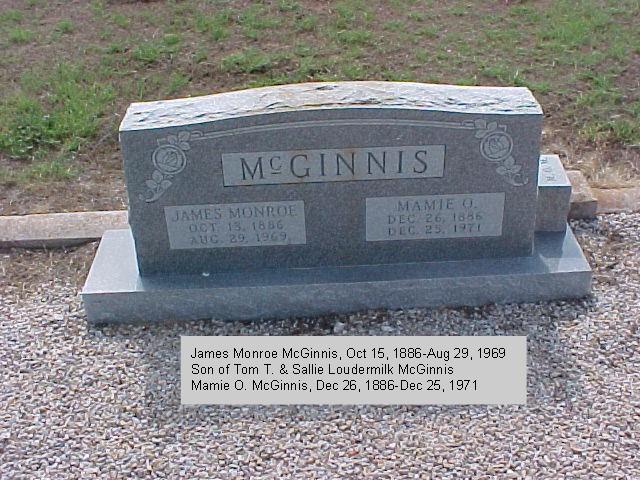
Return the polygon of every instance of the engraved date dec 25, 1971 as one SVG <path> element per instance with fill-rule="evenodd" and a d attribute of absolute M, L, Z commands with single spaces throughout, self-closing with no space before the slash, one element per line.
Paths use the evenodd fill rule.
<path fill-rule="evenodd" d="M 218 248 L 301 244 L 306 244 L 304 201 L 289 201 L 287 202 L 269 202 L 202 205 L 167 206 L 164 210 L 171 249 Z"/>

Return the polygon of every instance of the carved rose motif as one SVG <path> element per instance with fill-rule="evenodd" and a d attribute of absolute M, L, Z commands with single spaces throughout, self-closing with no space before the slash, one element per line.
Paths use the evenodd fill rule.
<path fill-rule="evenodd" d="M 182 171 L 186 165 L 186 157 L 183 151 L 179 148 L 173 145 L 163 145 L 156 149 L 153 154 L 153 163 L 157 170 L 166 175 L 174 175 Z"/>
<path fill-rule="evenodd" d="M 521 172 L 523 166 L 515 164 L 515 160 L 511 154 L 513 149 L 513 142 L 512 138 L 506 131 L 506 126 L 497 124 L 497 122 L 492 122 L 488 123 L 483 120 L 477 120 L 473 123 L 476 129 L 475 137 L 481 139 L 480 148 L 480 152 L 483 157 L 491 162 L 497 163 L 496 172 L 504 177 L 507 182 L 515 186 L 521 186 L 528 183 L 528 179 Z"/>
<path fill-rule="evenodd" d="M 495 132 L 489 134 L 483 138 L 481 145 L 482 152 L 484 157 L 491 161 L 500 161 L 505 159 L 510 156 L 513 145 L 510 136 L 503 132 Z"/>
<path fill-rule="evenodd" d="M 193 132 L 183 131 L 175 135 L 171 134 L 162 139 L 158 139 L 158 146 L 152 154 L 152 161 L 155 168 L 150 179 L 146 180 L 147 193 L 145 199 L 146 202 L 152 202 L 156 200 L 172 185 L 171 178 L 184 170 L 187 163 L 185 152 L 191 149 L 189 140 L 195 138 L 201 138 L 202 132 Z"/>

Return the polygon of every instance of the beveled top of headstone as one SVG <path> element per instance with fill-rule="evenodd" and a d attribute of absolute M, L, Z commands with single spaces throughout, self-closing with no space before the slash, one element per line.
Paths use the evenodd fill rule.
<path fill-rule="evenodd" d="M 324 82 L 284 85 L 229 92 L 191 98 L 138 103 L 133 103 L 128 109 L 119 129 L 125 131 L 174 127 L 251 115 L 297 111 L 344 108 L 395 108 L 482 114 L 542 114 L 541 107 L 528 89 L 523 87 L 486 87 L 441 85 L 405 82 L 356 81 L 352 82 Z"/>

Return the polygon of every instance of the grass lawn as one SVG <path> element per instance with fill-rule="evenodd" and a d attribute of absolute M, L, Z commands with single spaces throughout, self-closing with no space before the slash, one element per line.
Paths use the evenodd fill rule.
<path fill-rule="evenodd" d="M 0 214 L 71 210 L 123 208 L 126 202 L 117 141 L 117 127 L 129 102 L 198 95 L 241 88 L 294 82 L 369 79 L 463 84 L 527 86 L 533 91 L 545 110 L 543 151 L 562 155 L 564 163 L 582 169 L 595 186 L 626 186 L 640 182 L 640 0 L 517 1 L 347 0 L 337 1 L 301 0 L 246 1 L 234 0 L 130 1 L 106 0 L 51 2 L 44 0 L 4 0 L 0 7 L 0 177 Z"/>

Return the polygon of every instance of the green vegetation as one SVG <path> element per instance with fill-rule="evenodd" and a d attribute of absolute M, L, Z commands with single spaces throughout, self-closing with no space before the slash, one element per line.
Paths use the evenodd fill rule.
<path fill-rule="evenodd" d="M 270 56 L 254 47 L 250 47 L 242 51 L 234 53 L 222 59 L 221 66 L 222 71 L 236 73 L 249 73 L 266 72 L 272 65 L 272 60 Z"/>
<path fill-rule="evenodd" d="M 23 12 L 15 9 L 8 9 L 0 12 L 0 24 L 9 25 L 21 22 L 24 16 Z"/>
<path fill-rule="evenodd" d="M 15 27 L 10 30 L 8 37 L 10 42 L 16 44 L 27 43 L 31 41 L 34 37 L 34 32 L 30 30 L 19 27 Z"/>
<path fill-rule="evenodd" d="M 90 153 L 95 138 L 107 138 L 107 149 L 117 150 L 115 128 L 127 102 L 290 82 L 364 79 L 525 86 L 533 90 L 555 123 L 582 148 L 618 149 L 640 144 L 640 94 L 637 82 L 640 53 L 639 0 L 559 0 L 552 2 L 469 3 L 458 0 L 437 3 L 431 0 L 341 0 L 334 2 L 314 2 L 310 0 L 275 0 L 271 2 L 172 0 L 132 4 L 94 0 L 78 8 L 85 9 L 72 20 L 46 21 L 58 17 L 54 6 L 39 0 L 32 0 L 21 7 L 0 11 L 0 44 L 7 55 L 0 62 L 5 72 L 0 78 L 0 159 L 11 159 L 11 168 L 0 162 L 0 180 L 25 181 L 73 176 L 80 171 L 76 157 Z M 72 57 L 74 63 L 56 63 Z"/>
<path fill-rule="evenodd" d="M 39 160 L 52 149 L 64 152 L 75 151 L 98 131 L 102 114 L 114 95 L 113 89 L 108 86 L 97 83 L 91 73 L 81 67 L 67 64 L 58 64 L 50 75 L 43 75 L 38 71 L 25 72 L 22 76 L 19 89 L 2 99 L 0 114 L 0 150 L 12 157 L 33 160 Z"/>
<path fill-rule="evenodd" d="M 70 20 L 62 20 L 57 23 L 56 28 L 56 32 L 60 33 L 61 34 L 67 34 L 73 32 L 74 28 L 73 22 Z"/>
<path fill-rule="evenodd" d="M 229 34 L 229 26 L 231 22 L 232 14 L 231 10 L 227 9 L 222 9 L 211 15 L 196 13 L 194 28 L 197 33 L 208 33 L 213 40 L 217 42 L 227 38 Z"/>

